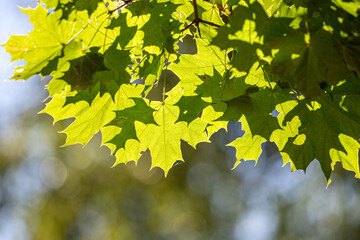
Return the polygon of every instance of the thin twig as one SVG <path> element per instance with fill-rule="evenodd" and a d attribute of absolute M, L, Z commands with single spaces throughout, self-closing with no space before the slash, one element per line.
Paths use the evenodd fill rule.
<path fill-rule="evenodd" d="M 194 14 L 194 20 L 180 31 L 184 31 L 194 24 L 195 24 L 196 27 L 198 31 L 199 35 L 200 39 L 201 38 L 201 34 L 199 26 L 200 23 L 203 23 L 212 26 L 216 27 L 220 27 L 220 25 L 207 21 L 203 20 L 200 18 L 199 18 L 197 6 L 196 0 L 193 0 Z"/>

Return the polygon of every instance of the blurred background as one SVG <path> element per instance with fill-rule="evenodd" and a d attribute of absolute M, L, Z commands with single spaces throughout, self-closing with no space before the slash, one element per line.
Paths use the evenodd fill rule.
<path fill-rule="evenodd" d="M 136 166 L 132 163 L 111 168 L 114 160 L 106 146 L 100 148 L 101 136 L 97 134 L 83 150 L 79 145 L 61 148 L 66 136 L 59 133 L 69 122 L 61 122 L 53 125 L 51 116 L 36 114 L 45 106 L 42 101 L 48 95 L 44 88 L 47 82 L 37 77 L 25 81 L 7 81 L 13 74 L 12 68 L 20 62 L 9 64 L 10 55 L 0 46 L 0 240 L 47 239 L 87 239 L 166 240 L 227 239 L 231 240 L 306 239 L 360 239 L 360 181 L 354 178 L 354 174 L 337 167 L 332 176 L 333 183 L 326 189 L 326 179 L 322 174 L 318 162 L 314 161 L 305 173 L 298 171 L 291 173 L 289 165 L 282 167 L 282 161 L 276 147 L 270 143 L 263 144 L 264 151 L 257 165 L 252 161 L 241 163 L 236 169 L 231 170 L 235 160 L 235 149 L 224 146 L 242 133 L 240 123 L 229 123 L 229 134 L 223 130 L 213 136 L 211 144 L 199 144 L 196 151 L 183 142 L 182 146 L 185 162 L 173 168 L 165 179 L 162 171 L 156 168 L 149 171 L 150 165 L 149 153 L 145 153 Z M 26 17 L 16 6 L 35 7 L 38 1 L 24 0 L 0 0 L 0 44 L 4 44 L 11 34 L 25 34 L 33 28 Z"/>

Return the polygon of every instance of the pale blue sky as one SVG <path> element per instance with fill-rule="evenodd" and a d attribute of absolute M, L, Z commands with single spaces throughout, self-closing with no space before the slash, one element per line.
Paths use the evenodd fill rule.
<path fill-rule="evenodd" d="M 3 134 L 4 129 L 7 129 L 9 124 L 15 121 L 18 114 L 25 111 L 41 101 L 44 97 L 34 93 L 33 89 L 39 89 L 43 88 L 43 85 L 38 78 L 33 78 L 26 81 L 8 81 L 14 73 L 13 67 L 20 62 L 10 63 L 11 57 L 6 51 L 4 47 L 0 46 L 0 124 L 0 134 Z M 10 37 L 10 34 L 17 35 L 27 34 L 32 29 L 32 25 L 29 22 L 29 17 L 25 14 L 22 13 L 18 6 L 27 7 L 32 6 L 32 7 L 36 6 L 37 0 L 0 0 L 0 45 L 2 45 L 6 43 Z"/>
<path fill-rule="evenodd" d="M 0 44 L 3 45 L 9 38 L 10 34 L 18 35 L 25 34 L 31 30 L 32 26 L 29 22 L 29 18 L 26 14 L 22 14 L 21 10 L 16 6 L 33 6 L 36 1 L 30 0 L 26 1 L 22 0 L 0 0 Z M 7 80 L 12 76 L 13 72 L 12 66 L 9 64 L 10 58 L 10 54 L 6 53 L 4 48 L 0 46 L 0 80 Z"/>

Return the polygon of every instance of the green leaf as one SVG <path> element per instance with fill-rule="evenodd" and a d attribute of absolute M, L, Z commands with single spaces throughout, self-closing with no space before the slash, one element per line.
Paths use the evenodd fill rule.
<path fill-rule="evenodd" d="M 135 126 L 135 121 L 139 121 L 145 124 L 156 124 L 155 119 L 154 121 L 153 115 L 154 109 L 148 106 L 148 104 L 141 98 L 133 98 L 134 103 L 135 105 L 129 108 L 124 109 L 119 111 L 115 111 L 116 117 L 112 120 L 110 124 L 121 128 L 121 132 L 108 142 L 115 144 L 117 149 L 124 148 L 125 146 L 125 142 L 129 139 L 133 139 L 138 140 L 136 135 Z"/>
<path fill-rule="evenodd" d="M 103 94 L 109 92 L 113 98 L 115 94 L 122 84 L 126 84 L 130 82 L 130 76 L 129 72 L 128 67 L 132 62 L 129 56 L 129 51 L 125 50 L 119 50 L 114 47 L 110 47 L 104 54 L 104 63 L 106 68 L 110 70 L 105 72 L 111 74 L 106 74 L 100 78 L 99 75 L 95 82 L 100 82 L 100 93 Z"/>
<path fill-rule="evenodd" d="M 232 146 L 236 148 L 236 156 L 237 160 L 233 168 L 237 167 L 241 162 L 241 159 L 244 159 L 245 161 L 254 160 L 257 164 L 257 161 L 260 156 L 262 151 L 261 146 L 262 143 L 266 141 L 266 139 L 258 135 L 253 135 L 249 127 L 245 117 L 243 117 L 238 120 L 240 120 L 242 124 L 242 128 L 245 132 L 245 134 L 240 138 L 238 138 L 226 146 Z"/>
<path fill-rule="evenodd" d="M 147 86 L 151 86 L 147 91 L 147 92 L 151 90 L 151 87 L 159 80 L 164 67 L 165 57 L 164 53 L 162 53 L 158 55 L 158 56 L 150 54 L 146 54 L 144 58 L 146 58 L 145 62 L 144 60 L 144 64 L 140 69 L 137 77 L 135 78 L 141 78 L 145 79 L 145 85 Z"/>
<path fill-rule="evenodd" d="M 75 60 L 70 61 L 70 67 L 69 69 L 62 78 L 66 82 L 71 85 L 72 89 L 80 92 L 92 86 L 93 76 L 96 72 L 105 70 L 104 61 L 103 56 L 99 54 L 97 48 L 93 48 L 82 57 L 74 59 Z"/>
<path fill-rule="evenodd" d="M 98 4 L 103 2 L 103 0 L 78 0 L 74 1 L 64 0 L 41 0 L 46 4 L 47 8 L 55 8 L 55 10 L 59 10 L 63 13 L 63 17 L 64 19 L 68 19 L 71 14 L 75 11 L 81 11 L 86 10 L 89 15 L 90 15 L 97 9 L 98 5 Z"/>
<path fill-rule="evenodd" d="M 98 53 L 98 48 L 92 48 L 90 52 L 83 57 L 70 61 L 70 68 L 62 78 L 72 86 L 72 90 L 76 90 L 77 94 L 67 99 L 66 103 L 72 103 L 84 100 L 91 103 L 99 91 L 101 96 L 106 93 L 110 93 L 112 99 L 122 84 L 129 83 L 130 75 L 127 70 L 127 67 L 131 62 L 128 51 L 122 50 L 118 50 L 113 47 L 111 47 L 102 55 Z"/>
<path fill-rule="evenodd" d="M 67 134 L 67 137 L 65 145 L 69 145 L 79 143 L 85 146 L 89 140 L 100 130 L 103 132 L 103 143 L 105 143 L 113 138 L 119 132 L 120 128 L 116 127 L 106 127 L 105 125 L 112 121 L 116 117 L 115 110 L 121 110 L 134 104 L 130 98 L 135 97 L 139 97 L 143 90 L 143 86 L 131 85 L 127 85 L 123 84 L 115 96 L 115 102 L 108 93 L 100 97 L 100 94 L 96 95 L 95 99 L 90 104 L 85 101 L 81 101 L 65 105 L 66 99 L 66 95 L 64 94 L 54 96 L 51 101 L 47 104 L 45 109 L 40 113 L 49 113 L 54 119 L 54 123 L 61 120 L 71 118 L 75 118 L 74 122 L 72 123 L 62 132 Z M 111 144 L 109 147 L 112 148 Z"/>
<path fill-rule="evenodd" d="M 194 147 L 200 142 L 208 142 L 205 130 L 206 123 L 200 119 L 197 119 L 190 123 L 189 128 L 185 122 L 176 122 L 179 114 L 179 109 L 175 106 L 165 101 L 165 103 L 157 102 L 152 102 L 150 106 L 151 106 L 157 110 L 153 117 L 158 125 L 152 125 L 154 124 L 147 125 L 140 122 L 136 122 L 136 128 L 138 135 L 137 135 L 140 142 L 143 147 L 142 149 L 146 148 L 150 150 L 152 158 L 152 167 L 156 166 L 162 168 L 167 176 L 168 171 L 177 160 L 183 161 L 180 145 L 180 140 L 182 139 L 186 141 Z"/>
<path fill-rule="evenodd" d="M 144 86 L 140 85 L 130 84 L 123 84 L 118 91 L 115 96 L 115 105 L 112 111 L 114 111 L 120 111 L 129 108 L 134 107 L 134 98 L 139 98 L 144 90 Z M 102 144 L 110 148 L 113 153 L 117 146 L 109 142 L 116 136 L 116 135 L 120 133 L 122 129 L 115 125 L 110 125 L 108 124 L 101 128 L 102 136 Z M 135 140 L 130 139 L 124 144 L 127 145 L 131 142 L 139 142 Z M 124 151 L 124 149 L 118 149 L 115 154 L 115 156 L 120 155 L 117 153 Z M 127 160 L 137 160 L 140 156 L 139 157 Z M 117 162 L 118 160 L 123 158 L 117 156 Z M 114 117 L 110 120 L 113 120 L 116 116 L 115 112 L 114 113 Z M 133 151 L 133 148 L 127 151 Z M 140 155 L 140 151 L 136 153 Z"/>
<path fill-rule="evenodd" d="M 342 54 L 345 61 L 348 66 L 349 69 L 356 72 L 359 77 L 360 75 L 360 38 L 355 38 L 357 39 L 354 39 L 350 42 L 343 44 L 342 45 Z"/>
<path fill-rule="evenodd" d="M 236 139 L 228 145 L 236 148 L 236 152 L 237 160 L 234 166 L 234 168 L 240 164 L 242 159 L 246 160 L 244 161 L 254 160 L 256 164 L 262 152 L 261 144 L 269 140 L 275 143 L 278 147 L 280 151 L 283 149 L 289 138 L 294 137 L 298 135 L 298 129 L 301 124 L 297 117 L 288 122 L 284 126 L 283 123 L 284 117 L 296 106 L 296 102 L 294 100 L 290 100 L 282 103 L 277 104 L 275 108 L 278 112 L 278 116 L 276 118 L 278 124 L 273 122 L 272 125 L 271 136 L 268 138 L 255 134 L 259 132 L 258 128 L 254 128 L 254 126 L 250 126 L 245 115 L 240 118 L 242 125 L 242 130 L 246 131 L 242 137 Z M 270 125 L 266 122 L 264 122 L 264 129 L 269 129 Z M 293 171 L 297 169 L 292 163 L 291 168 Z M 284 160 L 284 165 L 288 162 L 286 158 Z M 254 129 L 255 131 L 251 130 Z"/>
<path fill-rule="evenodd" d="M 358 0 L 349 1 L 343 0 L 332 0 L 336 5 L 342 8 L 349 13 L 356 17 L 360 15 L 359 14 L 357 10 L 360 8 L 360 1 Z"/>
<path fill-rule="evenodd" d="M 218 102 L 220 103 L 213 104 L 205 108 L 202 113 L 201 119 L 205 121 L 208 125 L 206 129 L 208 133 L 209 138 L 216 132 L 220 130 L 220 129 L 224 129 L 227 130 L 227 127 L 228 121 L 220 120 L 219 119 L 224 113 L 227 108 L 227 105 L 223 102 Z"/>
<path fill-rule="evenodd" d="M 223 49 L 230 48 L 236 50 L 236 52 L 231 61 L 231 64 L 236 67 L 239 71 L 243 71 L 248 72 L 253 65 L 258 59 L 257 55 L 256 50 L 261 47 L 262 42 L 259 35 L 256 31 L 258 18 L 264 18 L 266 14 L 260 5 L 256 1 L 255 3 L 256 7 L 250 8 L 243 6 L 238 6 L 234 11 L 229 19 L 229 24 L 220 28 L 217 35 L 212 42 L 212 44 L 219 46 Z M 263 20 L 261 24 L 264 24 Z"/>
<path fill-rule="evenodd" d="M 272 16 L 279 8 L 282 3 L 282 1 L 280 0 L 259 0 L 261 1 L 257 1 L 261 4 L 268 16 Z"/>
<path fill-rule="evenodd" d="M 205 99 L 211 99 L 211 102 L 215 103 L 221 101 L 227 101 L 235 98 L 241 95 L 243 95 L 250 86 L 244 83 L 245 76 L 238 78 L 230 78 L 231 71 L 227 70 L 223 76 L 214 68 L 214 72 L 213 76 L 203 75 L 198 77 L 204 82 L 198 86 L 195 92 Z"/>
<path fill-rule="evenodd" d="M 355 177 L 360 178 L 358 154 L 360 147 L 360 146 L 359 142 L 354 139 L 353 138 L 343 134 L 339 134 L 339 140 L 344 148 L 346 152 L 340 151 L 331 148 L 329 153 L 332 160 L 333 160 L 332 169 L 334 169 L 334 166 L 337 161 L 341 162 L 344 169 L 355 172 Z"/>
<path fill-rule="evenodd" d="M 77 1 L 73 3 L 77 11 L 87 10 L 89 15 L 90 15 L 97 9 L 98 5 L 98 4 L 103 2 L 103 0 L 77 0 Z"/>
<path fill-rule="evenodd" d="M 75 23 L 64 20 L 61 19 L 61 12 L 56 12 L 49 14 L 40 4 L 34 9 L 22 9 L 22 12 L 28 14 L 30 18 L 30 22 L 34 25 L 34 29 L 26 36 L 11 36 L 8 42 L 4 46 L 7 52 L 12 55 L 11 61 L 22 60 L 26 60 L 26 65 L 15 68 L 15 73 L 11 79 L 27 79 L 36 74 L 40 73 L 43 68 L 48 64 L 48 62 L 61 55 L 64 47 L 67 45 L 72 38 L 73 34 L 73 30 L 76 25 Z"/>
<path fill-rule="evenodd" d="M 289 114 L 285 119 L 286 121 L 290 119 L 294 116 L 298 116 L 301 122 L 301 125 L 299 129 L 299 134 L 294 140 L 294 138 L 285 145 L 282 155 L 287 160 L 290 156 L 291 161 L 297 169 L 301 169 L 305 170 L 308 165 L 313 159 L 317 159 L 320 163 L 325 176 L 329 179 L 333 167 L 333 163 L 338 161 L 341 162 L 350 160 L 343 159 L 341 154 L 330 154 L 331 151 L 346 151 L 339 138 L 340 134 L 346 135 L 347 138 L 359 139 L 360 135 L 360 120 L 359 116 L 351 116 L 338 106 L 328 97 L 323 97 L 316 101 L 308 102 L 305 100 L 299 101 L 299 103 Z M 355 160 L 351 159 L 352 163 Z M 351 170 L 356 170 L 355 168 Z"/>
<path fill-rule="evenodd" d="M 221 51 L 217 46 L 209 45 L 206 41 L 197 39 L 196 42 L 197 50 L 197 54 L 193 55 L 184 54 L 179 57 L 179 59 L 173 62 L 169 65 L 168 69 L 175 73 L 179 78 L 180 82 L 177 87 L 172 90 L 176 91 L 178 89 L 183 89 L 185 96 L 197 95 L 195 92 L 198 84 L 199 85 L 203 82 L 198 76 L 204 75 L 208 75 L 212 76 L 215 69 L 219 74 L 223 74 L 226 70 L 226 62 L 228 62 L 226 54 L 226 51 Z"/>
<path fill-rule="evenodd" d="M 199 115 L 202 111 L 202 110 L 206 108 L 210 103 L 203 101 L 201 97 L 199 96 L 182 96 L 181 98 L 175 105 L 179 107 L 180 111 L 179 116 L 177 121 L 184 121 L 188 123 L 192 122 L 194 120 L 199 117 Z"/>
<path fill-rule="evenodd" d="M 176 11 L 177 5 L 171 2 L 162 2 L 146 0 L 141 1 L 137 1 L 130 5 L 129 9 L 142 23 L 140 29 L 144 34 L 143 40 L 144 42 L 144 46 L 150 46 L 154 45 L 159 47 L 161 49 L 166 49 L 169 53 L 174 52 L 174 44 L 177 39 L 175 34 L 180 33 L 179 25 L 180 26 L 179 22 L 172 19 L 172 14 Z"/>
<path fill-rule="evenodd" d="M 61 120 L 74 117 L 75 119 L 73 123 L 61 132 L 67 134 L 67 138 L 64 146 L 79 143 L 85 146 L 95 134 L 105 125 L 115 117 L 115 113 L 113 112 L 114 104 L 109 94 L 101 96 L 97 95 L 90 106 L 86 101 L 82 101 L 64 106 L 67 97 L 56 95 L 42 112 L 43 113 L 47 113 L 53 116 L 55 122 Z"/>
<path fill-rule="evenodd" d="M 289 32 L 288 36 L 274 39 L 270 46 L 280 51 L 275 56 L 271 66 L 271 72 L 289 81 L 293 88 L 300 91 L 305 97 L 315 97 L 320 95 L 320 85 L 323 81 L 330 85 L 336 84 L 350 74 L 340 55 L 339 50 L 333 47 L 336 43 L 330 34 L 323 30 L 319 30 L 310 36 L 309 42 L 305 42 L 305 35 L 299 31 L 293 30 Z"/>

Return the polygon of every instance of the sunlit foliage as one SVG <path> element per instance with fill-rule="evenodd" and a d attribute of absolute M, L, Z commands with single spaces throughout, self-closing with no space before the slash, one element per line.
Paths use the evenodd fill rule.
<path fill-rule="evenodd" d="M 4 46 L 12 56 L 12 60 L 26 60 L 26 65 L 15 68 L 13 79 L 27 79 L 36 74 L 53 76 L 48 86 L 50 100 L 42 112 L 52 115 L 55 121 L 71 118 L 75 119 L 63 132 L 67 134 L 66 145 L 79 143 L 85 146 L 98 131 L 102 132 L 102 144 L 108 146 L 116 158 L 115 164 L 137 161 L 147 149 L 151 153 L 152 167 L 161 167 L 166 175 L 175 162 L 184 160 L 180 145 L 182 140 L 195 148 L 200 142 L 209 142 L 211 135 L 222 128 L 226 128 L 229 121 L 241 122 L 245 135 L 229 144 L 237 149 L 237 166 L 241 159 L 257 161 L 261 153 L 261 144 L 266 141 L 275 142 L 285 163 L 290 163 L 292 170 L 305 169 L 314 159 L 318 160 L 325 175 L 328 179 L 337 162 L 360 178 L 358 159 L 360 132 L 360 42 L 359 1 L 257 0 L 233 0 L 218 2 L 170 0 L 154 0 L 96 1 L 42 0 L 35 9 L 22 10 L 29 15 L 34 28 L 27 36 L 12 36 Z M 190 53 L 182 49 L 181 45 L 189 36 L 195 50 Z M 160 87 L 160 96 L 155 100 L 149 96 Z M 170 86 L 170 75 L 179 80 Z"/>

